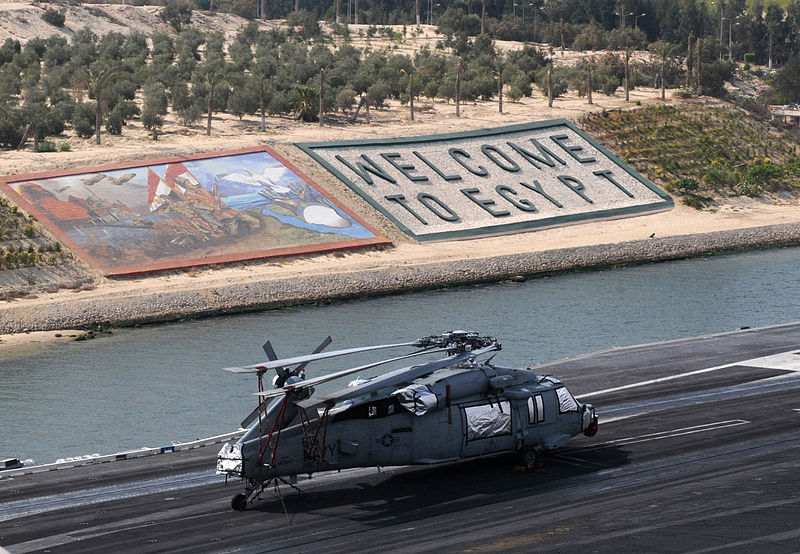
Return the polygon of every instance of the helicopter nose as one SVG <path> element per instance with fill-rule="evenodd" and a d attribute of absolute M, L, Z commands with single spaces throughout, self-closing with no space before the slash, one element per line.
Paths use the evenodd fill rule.
<path fill-rule="evenodd" d="M 583 434 L 588 437 L 592 437 L 597 433 L 599 426 L 598 418 L 595 411 L 594 407 L 589 404 L 583 404 Z"/>

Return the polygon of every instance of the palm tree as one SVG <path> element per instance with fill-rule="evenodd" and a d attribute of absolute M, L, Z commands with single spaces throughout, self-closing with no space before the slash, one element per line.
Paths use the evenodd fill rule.
<path fill-rule="evenodd" d="M 323 114 L 324 112 L 324 81 L 326 68 L 321 68 L 320 72 L 319 95 L 319 99 L 318 118 L 320 127 L 322 127 L 324 122 Z"/>
<path fill-rule="evenodd" d="M 661 84 L 661 99 L 665 101 L 665 78 L 667 62 L 674 52 L 677 46 L 677 45 L 661 40 L 649 45 L 649 50 L 660 58 L 661 66 L 660 76 Z"/>
<path fill-rule="evenodd" d="M 409 103 L 410 113 L 410 120 L 413 121 L 415 120 L 414 96 L 415 92 L 413 86 L 413 80 L 419 70 L 415 68 L 411 71 L 407 71 L 401 67 L 400 73 L 408 76 L 409 81 L 408 88 Z"/>
<path fill-rule="evenodd" d="M 498 96 L 499 101 L 498 105 L 499 109 L 499 113 L 502 114 L 503 104 L 503 66 L 504 66 L 502 53 L 498 53 L 496 60 L 497 68 Z"/>
<path fill-rule="evenodd" d="M 769 33 L 768 69 L 772 69 L 773 65 L 773 53 L 774 35 L 776 30 L 782 23 L 784 19 L 784 9 L 778 4 L 771 4 L 767 7 L 765 20 Z"/>
<path fill-rule="evenodd" d="M 89 80 L 87 84 L 88 92 L 90 96 L 94 96 L 96 103 L 95 111 L 96 141 L 97 146 L 101 144 L 101 129 L 103 113 L 103 104 L 106 99 L 109 84 L 118 76 L 118 70 L 93 64 L 89 69 Z"/>
<path fill-rule="evenodd" d="M 316 114 L 315 103 L 318 99 L 316 90 L 311 87 L 298 85 L 295 89 L 292 105 L 293 109 L 298 113 L 298 119 L 308 122 L 313 121 Z"/>
<path fill-rule="evenodd" d="M 586 78 L 586 88 L 587 100 L 588 104 L 593 105 L 593 99 L 592 95 L 593 91 L 593 72 L 596 62 L 593 56 L 588 61 L 586 65 L 587 69 Z"/>
<path fill-rule="evenodd" d="M 630 63 L 631 58 L 635 48 L 629 47 L 624 51 L 624 78 L 625 100 L 626 102 L 630 100 L 629 95 L 630 88 L 629 85 Z"/>
<path fill-rule="evenodd" d="M 460 106 L 461 80 L 463 73 L 466 69 L 467 63 L 459 58 L 457 58 L 455 93 L 456 113 L 456 117 L 460 117 Z"/>

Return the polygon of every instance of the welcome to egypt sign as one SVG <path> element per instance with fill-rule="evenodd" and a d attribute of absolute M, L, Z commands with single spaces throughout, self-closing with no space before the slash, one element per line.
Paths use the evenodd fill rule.
<path fill-rule="evenodd" d="M 568 120 L 559 119 L 528 124 L 459 133 L 418 137 L 296 144 L 410 235 L 419 240 L 439 240 L 518 231 L 602 218 L 623 217 L 673 208 L 673 201 L 668 195 L 603 148 Z"/>

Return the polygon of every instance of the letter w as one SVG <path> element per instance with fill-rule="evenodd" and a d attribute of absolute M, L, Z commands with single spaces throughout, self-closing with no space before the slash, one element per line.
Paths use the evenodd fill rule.
<path fill-rule="evenodd" d="M 374 185 L 374 183 L 369 173 L 370 173 L 392 184 L 396 184 L 396 180 L 388 174 L 370 158 L 365 154 L 361 154 L 361 158 L 369 164 L 368 166 L 360 161 L 355 162 L 357 168 L 352 165 L 339 155 L 337 154 L 335 158 L 364 180 L 368 185 Z"/>

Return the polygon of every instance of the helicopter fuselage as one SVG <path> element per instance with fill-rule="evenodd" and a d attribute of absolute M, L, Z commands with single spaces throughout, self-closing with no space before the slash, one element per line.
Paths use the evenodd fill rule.
<path fill-rule="evenodd" d="M 538 376 L 530 370 L 493 367 L 487 364 L 474 364 L 440 371 L 426 379 L 419 379 L 411 386 L 353 399 L 332 407 L 302 410 L 277 433 L 269 419 L 256 423 L 228 453 L 227 464 L 217 465 L 223 473 L 241 476 L 254 487 L 272 478 L 346 468 L 435 463 L 508 453 L 519 453 L 533 458 L 538 453 L 556 449 L 581 432 L 592 434 L 596 429 L 597 421 L 593 406 L 576 401 L 561 382 L 550 377 Z M 272 431 L 272 441 L 264 439 Z"/>

